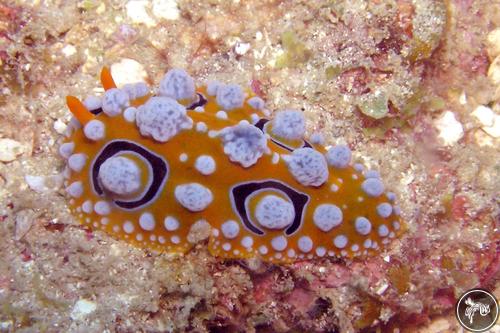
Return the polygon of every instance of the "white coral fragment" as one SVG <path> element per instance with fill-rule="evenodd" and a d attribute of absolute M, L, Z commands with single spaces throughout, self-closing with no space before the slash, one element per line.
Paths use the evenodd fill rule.
<path fill-rule="evenodd" d="M 152 97 L 143 105 L 139 107 L 136 113 L 136 122 L 142 135 L 152 137 L 156 140 L 162 142 L 166 142 L 184 129 L 191 129 L 194 121 L 186 115 L 186 108 L 171 98 L 165 97 Z"/>

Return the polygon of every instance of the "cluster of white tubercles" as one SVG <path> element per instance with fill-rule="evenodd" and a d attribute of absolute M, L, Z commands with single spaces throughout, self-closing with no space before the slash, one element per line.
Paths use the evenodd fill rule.
<path fill-rule="evenodd" d="M 107 159 L 99 168 L 98 177 L 100 183 L 106 190 L 120 196 L 128 196 L 138 192 L 141 187 L 141 171 L 136 162 L 126 157 L 120 156 L 115 156 Z"/>
<path fill-rule="evenodd" d="M 185 107 L 173 99 L 168 97 L 151 97 L 145 104 L 140 106 L 135 113 L 135 118 L 141 134 L 145 136 L 150 136 L 154 139 L 160 142 L 166 142 L 171 138 L 178 134 L 181 130 L 192 128 L 193 122 L 191 118 L 187 116 Z"/>
<path fill-rule="evenodd" d="M 172 69 L 167 72 L 163 78 L 160 83 L 159 91 L 159 95 L 172 98 L 176 100 L 192 100 L 195 96 L 195 86 L 193 78 L 187 74 L 187 72 L 181 69 Z"/>
<path fill-rule="evenodd" d="M 111 117 L 117 116 L 122 113 L 122 109 L 126 108 L 129 104 L 129 98 L 127 94 L 122 90 L 117 88 L 113 88 L 106 91 L 103 97 L 102 102 L 102 109 L 104 113 Z"/>
<path fill-rule="evenodd" d="M 306 130 L 306 125 L 305 118 L 302 112 L 294 110 L 286 110 L 277 112 L 275 117 L 272 121 L 272 134 L 280 138 L 291 140 L 299 140 L 303 138 Z"/>
<path fill-rule="evenodd" d="M 241 123 L 231 127 L 227 127 L 220 131 L 218 135 L 222 140 L 224 148 L 224 153 L 229 156 L 229 157 L 232 162 L 236 162 L 247 168 L 255 164 L 262 155 L 268 151 L 266 135 L 256 127 L 247 123 Z"/>
<path fill-rule="evenodd" d="M 329 174 L 328 167 L 324 156 L 317 151 L 311 148 L 300 148 L 295 150 L 289 155 L 281 155 L 293 177 L 301 184 L 305 186 L 320 186 L 327 181 Z"/>

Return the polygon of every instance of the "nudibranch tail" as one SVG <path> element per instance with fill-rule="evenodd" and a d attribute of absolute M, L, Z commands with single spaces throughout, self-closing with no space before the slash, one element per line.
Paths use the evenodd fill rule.
<path fill-rule="evenodd" d="M 156 95 L 143 83 L 129 84 L 117 89 L 108 69 L 104 68 L 101 75 L 105 92 L 101 98 L 89 97 L 82 103 L 74 97 L 68 96 L 68 106 L 83 127 L 74 129 L 60 149 L 61 155 L 66 158 L 68 167 L 67 192 L 71 196 L 70 205 L 76 217 L 91 228 L 102 230 L 138 246 L 160 251 L 185 253 L 199 240 L 209 238 L 208 244 L 211 254 L 224 258 L 246 258 L 258 256 L 266 261 L 282 262 L 331 256 L 355 257 L 376 253 L 404 231 L 394 193 L 386 192 L 379 173 L 351 163 L 351 151 L 347 146 L 339 145 L 326 149 L 319 134 L 305 138 L 306 122 L 302 112 L 288 109 L 278 111 L 272 120 L 262 99 L 237 85 L 214 82 L 197 87 L 193 79 L 182 69 L 172 69 L 163 77 Z"/>

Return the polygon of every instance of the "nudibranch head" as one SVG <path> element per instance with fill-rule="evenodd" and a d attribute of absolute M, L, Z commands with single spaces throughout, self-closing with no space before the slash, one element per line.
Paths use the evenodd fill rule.
<path fill-rule="evenodd" d="M 197 87 L 194 81 L 184 70 L 172 69 L 162 79 L 156 95 L 144 83 L 130 84 L 118 89 L 106 67 L 100 75 L 106 92 L 101 98 L 90 96 L 83 102 L 69 95 L 66 102 L 76 119 L 69 128 L 68 139 L 60 147 L 60 153 L 67 161 L 67 193 L 71 196 L 70 205 L 76 217 L 91 228 L 102 230 L 136 245 L 160 251 L 185 253 L 206 233 L 211 254 L 225 258 L 245 258 L 260 256 L 266 261 L 281 262 L 330 256 L 357 257 L 377 252 L 403 231 L 394 193 L 387 193 L 378 172 L 364 169 L 360 164 L 351 165 L 351 150 L 346 146 L 340 145 L 325 149 L 321 135 L 316 134 L 305 140 L 306 121 L 302 112 L 288 109 L 278 112 L 272 120 L 262 99 L 237 85 L 214 82 Z"/>

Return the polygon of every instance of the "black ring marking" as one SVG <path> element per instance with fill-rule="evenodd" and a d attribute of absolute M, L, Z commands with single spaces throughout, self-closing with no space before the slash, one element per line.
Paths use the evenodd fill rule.
<path fill-rule="evenodd" d="M 151 184 L 142 198 L 132 201 L 114 201 L 115 204 L 120 207 L 126 209 L 135 209 L 146 204 L 154 198 L 163 185 L 168 173 L 168 169 L 167 164 L 164 159 L 154 154 L 145 148 L 133 142 L 122 140 L 117 140 L 109 143 L 103 148 L 94 161 L 91 173 L 92 184 L 95 191 L 98 195 L 102 196 L 104 192 L 99 183 L 98 178 L 98 173 L 101 166 L 107 159 L 121 152 L 132 152 L 136 153 L 148 161 L 152 169 L 153 178 L 152 179 Z"/>
<path fill-rule="evenodd" d="M 253 126 L 255 126 L 260 129 L 263 133 L 266 133 L 265 129 L 265 125 L 270 121 L 267 119 L 262 118 Z M 271 135 L 271 141 L 277 145 L 291 152 L 295 150 L 296 148 L 291 147 L 277 140 L 275 140 Z M 303 143 L 301 147 L 298 148 L 312 148 L 312 145 L 307 141 L 303 139 Z"/>
<path fill-rule="evenodd" d="M 100 107 L 98 108 L 93 110 L 89 110 L 93 115 L 97 115 L 101 113 L 102 112 L 102 108 Z"/>
<path fill-rule="evenodd" d="M 197 107 L 201 107 L 205 105 L 207 102 L 207 100 L 203 94 L 197 92 L 198 100 L 186 108 L 189 110 L 193 110 Z"/>
<path fill-rule="evenodd" d="M 254 233 L 260 235 L 264 235 L 264 231 L 255 226 L 250 220 L 245 203 L 247 198 L 253 193 L 259 190 L 268 189 L 275 189 L 280 191 L 287 195 L 288 198 L 292 201 L 295 212 L 295 217 L 293 223 L 286 229 L 285 234 L 290 235 L 297 231 L 301 224 L 303 212 L 306 205 L 309 200 L 309 197 L 280 182 L 272 180 L 266 180 L 268 181 L 246 183 L 237 185 L 231 189 L 231 199 L 238 214 L 247 228 Z"/>

